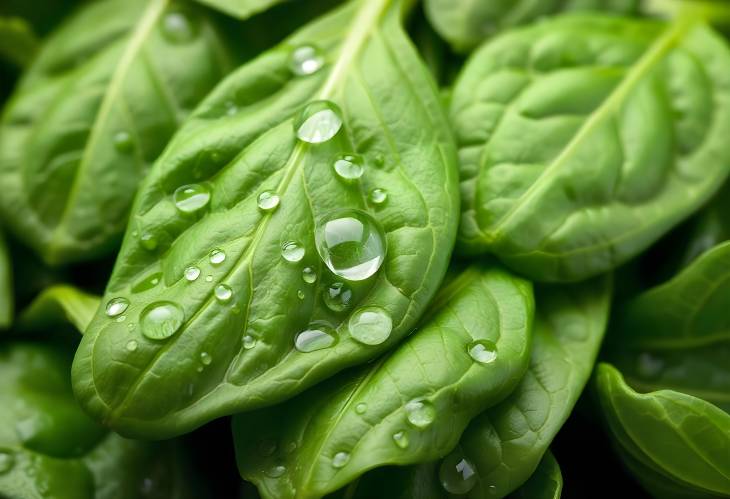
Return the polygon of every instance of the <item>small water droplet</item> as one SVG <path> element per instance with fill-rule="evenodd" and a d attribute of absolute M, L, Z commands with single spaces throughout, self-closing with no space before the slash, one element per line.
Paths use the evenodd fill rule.
<path fill-rule="evenodd" d="M 210 283 L 211 282 L 213 281 L 213 276 L 211 275 L 207 275 L 205 279 L 205 281 Z"/>
<path fill-rule="evenodd" d="M 298 290 L 297 292 L 297 296 L 300 300 L 304 300 L 305 296 L 306 296 L 303 290 Z"/>
<path fill-rule="evenodd" d="M 388 196 L 387 191 L 381 188 L 374 188 L 370 193 L 369 198 L 372 204 L 379 205 L 384 204 Z"/>
<path fill-rule="evenodd" d="M 194 39 L 197 33 L 197 25 L 191 17 L 185 12 L 178 10 L 166 13 L 162 21 L 162 31 L 165 38 L 169 41 L 177 44 L 186 43 Z"/>
<path fill-rule="evenodd" d="M 12 450 L 0 449 L 0 475 L 9 472 L 14 467 L 15 463 L 15 458 Z"/>
<path fill-rule="evenodd" d="M 116 322 L 120 323 L 125 321 L 127 317 L 125 316 L 127 315 L 121 315 L 116 318 Z"/>
<path fill-rule="evenodd" d="M 119 131 L 114 135 L 113 139 L 113 143 L 116 150 L 123 153 L 127 153 L 133 150 L 133 146 L 134 144 L 131 135 L 126 131 Z"/>
<path fill-rule="evenodd" d="M 352 298 L 352 291 L 344 282 L 336 282 L 331 284 L 325 289 L 323 291 L 323 300 L 326 306 L 331 310 L 335 312 L 341 312 L 349 308 Z"/>
<path fill-rule="evenodd" d="M 212 362 L 212 357 L 209 353 L 205 352 L 201 352 L 200 355 L 200 360 L 203 365 L 207 366 L 211 364 Z"/>
<path fill-rule="evenodd" d="M 305 254 L 305 248 L 298 243 L 293 241 L 288 241 L 283 244 L 281 252 L 283 258 L 290 262 L 297 262 L 301 261 Z"/>
<path fill-rule="evenodd" d="M 317 278 L 317 275 L 315 270 L 310 267 L 305 267 L 302 271 L 302 278 L 304 282 L 308 284 L 312 284 L 316 282 Z"/>
<path fill-rule="evenodd" d="M 312 45 L 301 45 L 293 50 L 290 57 L 289 66 L 292 73 L 298 76 L 303 76 L 310 75 L 317 72 L 324 64 L 324 59 L 323 55 L 319 49 Z"/>
<path fill-rule="evenodd" d="M 339 108 L 334 103 L 327 101 L 321 100 L 312 102 L 306 105 L 299 114 L 294 121 L 294 127 L 297 137 L 304 142 L 316 144 L 328 141 L 338 133 L 342 126 L 342 114 Z"/>
<path fill-rule="evenodd" d="M 244 335 L 243 340 L 243 345 L 244 349 L 249 350 L 255 347 L 257 342 L 256 338 L 254 336 L 250 335 Z"/>
<path fill-rule="evenodd" d="M 129 301 L 125 298 L 121 297 L 117 297 L 112 299 L 107 303 L 106 308 L 106 315 L 110 317 L 115 317 L 120 315 L 126 311 L 129 305 Z"/>
<path fill-rule="evenodd" d="M 179 211 L 186 214 L 194 213 L 200 211 L 210 203 L 211 195 L 209 188 L 201 184 L 189 184 L 177 188 L 173 195 L 174 204 Z"/>
<path fill-rule="evenodd" d="M 339 210 L 330 213 L 317 222 L 315 237 L 317 250 L 322 260 L 333 273 L 345 279 L 352 281 L 359 281 L 369 278 L 378 271 L 384 260 L 386 252 L 386 242 L 385 235 L 381 227 L 368 213 L 358 210 Z"/>
<path fill-rule="evenodd" d="M 136 324 L 134 323 L 129 323 L 127 326 L 128 330 L 131 332 L 135 330 L 136 328 Z"/>
<path fill-rule="evenodd" d="M 278 478 L 282 476 L 286 473 L 286 467 L 283 465 L 276 465 L 266 470 L 266 475 L 270 477 L 271 478 Z"/>
<path fill-rule="evenodd" d="M 358 155 L 343 155 L 335 159 L 333 166 L 336 173 L 341 179 L 349 182 L 357 180 L 361 178 L 364 172 L 364 161 L 362 157 Z"/>
<path fill-rule="evenodd" d="M 380 168 L 385 164 L 385 159 L 384 155 L 380 153 L 376 153 L 373 157 L 373 163 L 375 167 Z"/>
<path fill-rule="evenodd" d="M 228 285 L 224 284 L 219 284 L 215 287 L 214 292 L 215 297 L 219 302 L 224 303 L 229 302 L 233 295 L 233 291 Z"/>
<path fill-rule="evenodd" d="M 258 195 L 257 203 L 259 208 L 263 211 L 273 211 L 279 206 L 280 202 L 280 197 L 275 193 L 269 191 L 265 191 Z"/>
<path fill-rule="evenodd" d="M 436 418 L 436 410 L 432 403 L 426 400 L 412 400 L 405 405 L 406 416 L 410 424 L 419 429 L 424 429 L 430 426 Z"/>
<path fill-rule="evenodd" d="M 191 267 L 187 267 L 184 271 L 184 276 L 187 281 L 192 282 L 196 280 L 197 280 L 200 275 L 201 271 L 198 267 L 192 266 Z"/>
<path fill-rule="evenodd" d="M 184 321 L 184 312 L 180 306 L 171 302 L 156 302 L 145 308 L 140 317 L 140 322 L 142 334 L 147 337 L 154 340 L 165 339 L 175 334 L 180 328 Z"/>
<path fill-rule="evenodd" d="M 358 414 L 364 414 L 367 410 L 367 404 L 364 402 L 359 402 L 355 407 L 355 412 Z"/>
<path fill-rule="evenodd" d="M 276 451 L 278 446 L 274 439 L 266 438 L 268 439 L 263 439 L 259 442 L 258 447 L 259 452 L 262 456 L 267 457 L 272 456 Z"/>
<path fill-rule="evenodd" d="M 339 469 L 344 467 L 347 463 L 349 461 L 350 455 L 349 453 L 343 451 L 336 453 L 333 457 L 332 462 L 332 466 Z"/>
<path fill-rule="evenodd" d="M 348 328 L 352 337 L 361 343 L 368 345 L 379 345 L 388 339 L 392 330 L 392 320 L 389 314 L 384 310 L 378 307 L 365 307 L 355 312 L 351 317 L 348 323 Z"/>
<path fill-rule="evenodd" d="M 225 109 L 225 113 L 229 116 L 233 116 L 238 113 L 239 110 L 237 105 L 232 101 L 227 101 L 224 103 Z"/>
<path fill-rule="evenodd" d="M 409 444 L 409 440 L 407 435 L 405 431 L 397 431 L 392 437 L 394 442 L 399 448 L 403 449 L 407 448 Z"/>
<path fill-rule="evenodd" d="M 129 340 L 126 345 L 126 349 L 131 352 L 133 352 L 137 350 L 138 346 L 138 342 L 134 340 Z"/>
<path fill-rule="evenodd" d="M 209 255 L 209 260 L 211 264 L 215 265 L 219 265 L 225 261 L 226 255 L 224 251 L 216 248 L 211 251 Z"/>
<path fill-rule="evenodd" d="M 335 344 L 337 340 L 336 333 L 332 327 L 325 323 L 321 322 L 316 322 L 309 325 L 307 329 L 297 334 L 295 341 L 295 346 L 298 351 L 306 353 L 328 348 Z"/>
<path fill-rule="evenodd" d="M 468 348 L 468 352 L 472 359 L 482 364 L 488 364 L 496 360 L 497 356 L 497 347 L 493 342 L 486 340 L 478 340 L 471 343 Z"/>
<path fill-rule="evenodd" d="M 149 251 L 153 251 L 157 248 L 158 244 L 157 240 L 150 232 L 144 232 L 140 238 L 140 243 L 144 249 Z"/>
<path fill-rule="evenodd" d="M 443 460 L 439 472 L 439 478 L 444 489 L 451 494 L 466 494 L 473 488 L 477 480 L 477 476 L 473 464 L 464 457 L 458 449 Z"/>

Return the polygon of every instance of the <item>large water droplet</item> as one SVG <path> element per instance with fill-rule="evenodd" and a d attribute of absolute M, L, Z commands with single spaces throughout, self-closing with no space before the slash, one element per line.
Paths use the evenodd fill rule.
<path fill-rule="evenodd" d="M 243 336 L 243 345 L 244 349 L 249 350 L 255 347 L 257 342 L 257 339 L 253 336 L 248 334 Z"/>
<path fill-rule="evenodd" d="M 351 317 L 348 323 L 348 328 L 352 337 L 361 343 L 368 345 L 379 345 L 388 339 L 392 330 L 392 320 L 389 314 L 384 310 L 378 307 L 365 307 L 355 312 Z"/>
<path fill-rule="evenodd" d="M 140 323 L 142 334 L 151 339 L 157 340 L 168 338 L 176 333 L 180 328 L 184 321 L 184 312 L 180 306 L 171 302 L 156 302 L 145 308 L 140 317 Z"/>
<path fill-rule="evenodd" d="M 444 489 L 451 494 L 466 494 L 473 488 L 477 480 L 477 476 L 473 464 L 464 457 L 458 449 L 443 460 L 439 472 L 439 478 Z"/>
<path fill-rule="evenodd" d="M 355 412 L 358 414 L 364 414 L 367 410 L 367 404 L 364 402 L 359 402 L 355 407 Z"/>
<path fill-rule="evenodd" d="M 215 287 L 214 292 L 215 297 L 219 302 L 224 303 L 229 302 L 233 295 L 233 291 L 228 285 L 224 284 L 219 284 Z"/>
<path fill-rule="evenodd" d="M 201 352 L 200 356 L 200 360 L 203 365 L 207 366 L 211 364 L 212 362 L 212 357 L 209 353 L 205 352 Z"/>
<path fill-rule="evenodd" d="M 275 465 L 268 469 L 265 473 L 268 477 L 273 478 L 278 478 L 282 476 L 286 473 L 286 467 L 283 465 Z"/>
<path fill-rule="evenodd" d="M 334 274 L 351 281 L 359 281 L 369 278 L 378 271 L 385 257 L 386 251 L 386 244 L 385 235 L 381 227 L 368 213 L 358 210 L 340 210 L 328 214 L 319 221 L 316 228 L 315 237 L 317 250 L 323 261 Z"/>
<path fill-rule="evenodd" d="M 333 457 L 332 462 L 332 466 L 339 469 L 346 465 L 350 458 L 350 454 L 346 452 L 342 451 L 337 453 Z"/>
<path fill-rule="evenodd" d="M 312 284 L 316 282 L 317 278 L 317 274 L 316 274 L 315 270 L 310 267 L 305 267 L 302 271 L 302 278 L 304 282 L 308 284 Z"/>
<path fill-rule="evenodd" d="M 486 340 L 478 340 L 471 343 L 468 348 L 468 352 L 472 359 L 482 364 L 488 364 L 496 360 L 497 356 L 497 347 L 493 342 Z"/>
<path fill-rule="evenodd" d="M 259 194 L 257 202 L 259 209 L 266 212 L 275 210 L 279 205 L 280 201 L 280 197 L 275 193 L 269 191 L 265 191 Z"/>
<path fill-rule="evenodd" d="M 171 11 L 166 14 L 162 21 L 162 31 L 165 38 L 173 43 L 179 44 L 188 42 L 195 38 L 197 31 L 197 25 L 193 19 L 185 12 L 181 11 Z"/>
<path fill-rule="evenodd" d="M 407 448 L 409 444 L 409 440 L 406 431 L 397 431 L 392 437 L 394 442 L 399 448 L 403 449 Z"/>
<path fill-rule="evenodd" d="M 154 235 L 148 232 L 146 232 L 141 235 L 140 239 L 140 243 L 142 247 L 149 251 L 153 251 L 157 248 L 158 242 Z"/>
<path fill-rule="evenodd" d="M 129 340 L 126 345 L 126 350 L 133 352 L 137 350 L 138 346 L 138 342 L 134 340 Z"/>
<path fill-rule="evenodd" d="M 296 349 L 304 353 L 316 351 L 330 347 L 335 344 L 337 340 L 336 333 L 332 327 L 325 323 L 321 322 L 316 322 L 309 325 L 307 329 L 301 332 L 296 336 L 295 343 Z"/>
<path fill-rule="evenodd" d="M 339 177 L 346 181 L 354 181 L 360 179 L 364 172 L 364 161 L 361 156 L 352 154 L 354 155 L 343 155 L 335 159 L 333 166 L 336 173 Z"/>
<path fill-rule="evenodd" d="M 134 143 L 130 134 L 126 131 L 119 131 L 114 135 L 113 140 L 114 146 L 119 152 L 126 153 L 132 151 Z"/>
<path fill-rule="evenodd" d="M 289 67 L 293 74 L 300 76 L 306 76 L 314 73 L 321 69 L 324 64 L 324 58 L 322 53 L 317 47 L 310 45 L 302 45 L 293 50 L 290 57 Z"/>
<path fill-rule="evenodd" d="M 424 429 L 432 424 L 436 417 L 436 410 L 432 403 L 426 400 L 412 400 L 406 404 L 405 409 L 408 422 L 415 427 L 419 429 Z"/>
<path fill-rule="evenodd" d="M 106 315 L 110 317 L 116 317 L 120 315 L 126 311 L 129 305 L 129 301 L 125 298 L 121 297 L 117 297 L 112 299 L 107 303 L 106 308 Z"/>
<path fill-rule="evenodd" d="M 331 310 L 335 312 L 341 312 L 349 308 L 352 298 L 352 290 L 344 283 L 338 282 L 333 283 L 323 290 L 323 300 L 326 306 Z"/>
<path fill-rule="evenodd" d="M 305 248 L 298 243 L 293 241 L 289 241 L 282 244 L 282 248 L 281 253 L 284 259 L 290 262 L 297 262 L 301 261 L 305 254 Z"/>
<path fill-rule="evenodd" d="M 15 463 L 15 459 L 13 451 L 4 449 L 0 449 L 0 475 L 9 472 L 13 468 Z"/>
<path fill-rule="evenodd" d="M 210 190 L 205 185 L 199 184 L 191 184 L 178 187 L 174 193 L 173 198 L 176 207 L 180 212 L 188 214 L 194 213 L 206 207 L 210 201 L 211 195 Z"/>
<path fill-rule="evenodd" d="M 197 280 L 200 275 L 201 271 L 199 267 L 192 266 L 187 268 L 184 271 L 184 276 L 187 281 L 192 282 L 196 280 Z"/>
<path fill-rule="evenodd" d="M 338 133 L 342 126 L 342 114 L 339 108 L 332 102 L 322 100 L 311 102 L 305 106 L 294 121 L 294 127 L 297 137 L 302 141 L 315 144 L 328 141 Z"/>
<path fill-rule="evenodd" d="M 213 249 L 209 255 L 209 261 L 214 265 L 219 265 L 225 261 L 226 255 L 224 251 L 220 249 Z"/>
<path fill-rule="evenodd" d="M 387 199 L 387 190 L 380 188 L 374 188 L 370 193 L 369 198 L 372 204 L 379 205 L 384 204 Z"/>

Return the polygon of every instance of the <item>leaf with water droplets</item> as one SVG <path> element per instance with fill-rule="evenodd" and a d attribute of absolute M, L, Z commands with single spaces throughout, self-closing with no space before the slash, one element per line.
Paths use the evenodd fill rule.
<path fill-rule="evenodd" d="M 454 279 L 439 292 L 430 309 L 429 316 L 403 344 L 380 361 L 347 376 L 334 378 L 318 388 L 274 408 L 234 416 L 234 434 L 240 471 L 244 478 L 254 482 L 265 497 L 320 497 L 338 489 L 374 466 L 411 464 L 436 459 L 449 452 L 457 443 L 462 432 L 472 418 L 512 390 L 526 369 L 529 358 L 533 308 L 532 285 L 502 270 L 472 267 Z M 298 444 L 294 454 L 275 453 L 265 460 L 252 451 L 262 437 L 282 441 L 295 440 Z M 478 362 L 470 356 L 468 346 L 479 340 L 488 341 L 497 346 L 498 355 L 489 363 Z M 284 462 L 289 472 L 278 480 L 270 480 L 264 472 L 274 462 Z M 348 452 L 348 459 L 333 468 L 333 461 L 340 452 Z"/>
<path fill-rule="evenodd" d="M 83 6 L 49 38 L 16 89 L 0 123 L 0 215 L 17 237 L 33 248 L 49 263 L 56 264 L 87 260 L 110 252 L 117 244 L 124 229 L 137 185 L 184 118 L 230 68 L 229 57 L 204 9 L 172 0 L 111 0 Z"/>
<path fill-rule="evenodd" d="M 125 320 L 138 323 L 141 312 L 154 303 L 173 303 L 182 310 L 183 323 L 166 338 L 150 339 L 137 329 L 138 350 L 131 355 L 124 346 L 130 338 L 125 326 L 98 312 L 82 341 L 73 367 L 76 392 L 86 409 L 123 434 L 160 438 L 188 431 L 216 417 L 281 402 L 348 367 L 369 361 L 399 342 L 413 327 L 433 296 L 445 272 L 455 238 L 458 204 L 455 148 L 434 85 L 402 29 L 402 5 L 388 0 L 356 0 L 313 22 L 281 44 L 229 75 L 200 105 L 157 160 L 137 198 L 129 228 L 104 300 L 126 295 L 130 301 Z M 193 217 L 180 215 L 171 197 L 178 187 L 204 183 L 210 191 L 209 203 Z M 320 320 L 332 326 L 338 340 L 326 348 L 297 350 L 295 336 Z M 309 75 L 294 74 L 290 68 L 292 49 L 312 44 L 321 50 L 325 64 Z M 332 165 L 341 155 L 360 156 L 367 167 L 356 182 L 343 182 Z M 347 278 L 347 307 L 335 312 L 322 301 L 324 287 Z M 161 271 L 162 284 L 140 293 L 129 294 L 134 281 Z M 367 193 L 383 185 L 388 187 L 388 202 L 373 208 Z M 226 307 L 216 300 L 215 287 L 223 282 L 233 290 Z M 280 199 L 276 209 L 260 209 L 260 194 L 272 192 Z M 194 361 L 203 350 L 216 360 L 200 374 Z M 337 222 L 322 229 L 324 262 L 316 245 L 317 223 Z M 206 279 L 186 280 L 185 268 L 198 267 Z M 148 232 L 158 244 L 147 250 L 138 237 Z M 356 313 L 379 310 L 358 320 L 349 321 Z M 310 283 L 306 267 L 319 278 Z M 212 250 L 223 252 L 225 259 L 210 254 Z"/>

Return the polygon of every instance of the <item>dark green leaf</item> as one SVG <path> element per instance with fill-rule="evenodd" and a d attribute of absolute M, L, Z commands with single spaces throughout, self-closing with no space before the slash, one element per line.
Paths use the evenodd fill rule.
<path fill-rule="evenodd" d="M 717 34 L 691 17 L 679 19 L 673 24 L 584 15 L 557 18 L 502 35 L 480 48 L 470 59 L 456 85 L 451 99 L 451 115 L 460 148 L 462 183 L 462 219 L 460 241 L 466 253 L 492 252 L 514 269 L 543 281 L 574 281 L 604 272 L 635 256 L 709 199 L 720 188 L 730 169 L 730 157 L 726 153 L 726 140 L 730 133 L 730 50 Z"/>
<path fill-rule="evenodd" d="M 27 66 L 34 56 L 38 48 L 38 41 L 35 36 L 30 27 L 24 20 L 17 18 L 4 18 L 0 17 L 0 59 L 11 63 L 18 67 L 23 67 Z"/>
<path fill-rule="evenodd" d="M 71 323 L 82 335 L 99 306 L 100 298 L 69 285 L 56 285 L 46 289 L 19 315 L 17 328 L 24 331 L 40 331 L 49 330 L 63 322 Z"/>
<path fill-rule="evenodd" d="M 13 280 L 11 261 L 6 242 L 1 232 L 0 235 L 0 329 L 4 329 L 10 326 L 13 319 L 14 299 L 12 278 Z"/>
<path fill-rule="evenodd" d="M 552 453 L 548 450 L 544 455 L 533 475 L 518 489 L 514 493 L 510 495 L 510 499 L 560 499 L 563 486 L 563 481 L 561 471 L 558 463 Z"/>

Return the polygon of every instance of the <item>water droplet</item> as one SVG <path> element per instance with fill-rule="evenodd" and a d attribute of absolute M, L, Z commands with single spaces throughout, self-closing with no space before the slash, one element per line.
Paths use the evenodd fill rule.
<path fill-rule="evenodd" d="M 110 317 L 115 317 L 120 315 L 126 311 L 129 305 L 129 301 L 125 298 L 121 297 L 117 297 L 112 299 L 107 303 L 106 308 L 106 315 Z"/>
<path fill-rule="evenodd" d="M 219 302 L 224 303 L 229 302 L 233 295 L 233 291 L 228 285 L 224 284 L 219 284 L 215 287 L 214 292 L 215 297 Z"/>
<path fill-rule="evenodd" d="M 488 364 L 496 360 L 497 356 L 497 347 L 493 342 L 486 340 L 478 340 L 471 343 L 468 348 L 468 352 L 472 359 L 482 364 Z"/>
<path fill-rule="evenodd" d="M 142 247 L 149 251 L 154 251 L 157 247 L 158 243 L 156 238 L 149 232 L 144 232 L 140 238 L 140 243 Z"/>
<path fill-rule="evenodd" d="M 197 25 L 187 13 L 179 10 L 169 12 L 165 15 L 162 21 L 162 31 L 165 38 L 171 42 L 177 44 L 189 42 L 197 35 Z"/>
<path fill-rule="evenodd" d="M 206 366 L 210 365 L 212 361 L 212 356 L 208 353 L 203 351 L 200 355 L 200 360 L 202 364 Z"/>
<path fill-rule="evenodd" d="M 140 317 L 140 322 L 142 334 L 149 338 L 154 340 L 165 339 L 175 334 L 180 328 L 184 321 L 184 312 L 180 306 L 171 302 L 156 302 L 145 308 Z"/>
<path fill-rule="evenodd" d="M 6 473 L 10 471 L 14 466 L 15 462 L 15 458 L 12 450 L 0 449 L 0 474 Z"/>
<path fill-rule="evenodd" d="M 254 336 L 248 335 L 244 335 L 243 340 L 243 345 L 244 349 L 249 350 L 255 347 L 257 342 L 257 340 Z"/>
<path fill-rule="evenodd" d="M 130 134 L 126 131 L 119 131 L 114 135 L 113 140 L 114 147 L 120 152 L 125 153 L 132 151 L 134 143 Z"/>
<path fill-rule="evenodd" d="M 275 465 L 268 469 L 265 473 L 268 477 L 273 478 L 278 478 L 282 476 L 286 473 L 286 467 L 283 465 Z"/>
<path fill-rule="evenodd" d="M 432 403 L 426 400 L 412 400 L 405 405 L 406 416 L 410 424 L 419 429 L 424 429 L 432 424 L 436 417 L 436 410 Z"/>
<path fill-rule="evenodd" d="M 194 213 L 206 207 L 210 203 L 211 195 L 209 188 L 204 185 L 198 184 L 189 184 L 177 188 L 173 196 L 174 203 L 176 207 L 180 212 L 188 214 Z"/>
<path fill-rule="evenodd" d="M 333 283 L 323 290 L 323 300 L 326 306 L 331 310 L 335 312 L 341 312 L 349 308 L 352 298 L 352 290 L 344 283 L 338 282 Z"/>
<path fill-rule="evenodd" d="M 370 193 L 369 198 L 371 202 L 376 205 L 380 205 L 386 202 L 388 196 L 387 191 L 381 188 L 374 188 Z"/>
<path fill-rule="evenodd" d="M 134 340 L 129 340 L 126 345 L 126 349 L 131 352 L 133 352 L 137 350 L 138 346 L 138 342 Z"/>
<path fill-rule="evenodd" d="M 125 321 L 126 319 L 126 315 L 121 315 L 116 318 L 116 322 L 120 323 Z"/>
<path fill-rule="evenodd" d="M 136 328 L 136 324 L 134 323 L 129 323 L 127 326 L 128 330 L 131 332 L 135 330 Z"/>
<path fill-rule="evenodd" d="M 282 246 L 282 257 L 286 260 L 290 262 L 297 262 L 301 261 L 305 254 L 305 248 L 296 242 L 292 241 L 287 241 Z"/>
<path fill-rule="evenodd" d="M 302 278 L 304 282 L 308 284 L 312 284 L 316 282 L 317 278 L 317 275 L 315 270 L 310 267 L 305 267 L 302 271 Z"/>
<path fill-rule="evenodd" d="M 187 267 L 184 271 L 184 276 L 187 281 L 192 282 L 196 280 L 197 280 L 200 275 L 201 271 L 198 267 L 192 266 L 191 267 Z"/>
<path fill-rule="evenodd" d="M 294 121 L 294 127 L 297 137 L 302 141 L 315 144 L 326 142 L 336 135 L 342 127 L 341 111 L 334 103 L 322 100 L 312 102 L 306 105 Z"/>
<path fill-rule="evenodd" d="M 268 438 L 260 441 L 258 445 L 258 449 L 260 454 L 265 457 L 272 456 L 276 451 L 278 446 L 275 440 Z"/>
<path fill-rule="evenodd" d="M 440 467 L 439 476 L 442 485 L 445 490 L 452 494 L 466 494 L 473 488 L 477 480 L 477 476 L 473 464 L 464 457 L 458 449 L 445 458 Z"/>
<path fill-rule="evenodd" d="M 399 448 L 403 449 L 407 448 L 409 444 L 409 440 L 407 435 L 405 431 L 397 431 L 392 437 L 394 442 Z"/>
<path fill-rule="evenodd" d="M 364 414 L 367 410 L 367 404 L 363 402 L 359 402 L 355 407 L 355 412 L 358 414 Z"/>
<path fill-rule="evenodd" d="M 333 166 L 337 175 L 344 180 L 349 181 L 354 181 L 360 179 L 364 172 L 364 161 L 362 157 L 358 155 L 342 155 L 335 160 Z"/>
<path fill-rule="evenodd" d="M 272 211 L 276 209 L 279 205 L 280 201 L 280 197 L 276 194 L 269 191 L 265 191 L 259 194 L 257 203 L 259 208 L 264 211 Z"/>
<path fill-rule="evenodd" d="M 226 107 L 225 113 L 229 116 L 233 116 L 238 113 L 238 106 L 232 101 L 227 101 L 224 103 L 225 109 Z"/>
<path fill-rule="evenodd" d="M 324 58 L 322 53 L 317 47 L 310 45 L 303 45 L 294 49 L 291 54 L 290 59 L 289 66 L 292 73 L 298 76 L 303 76 L 310 75 L 317 72 L 324 64 Z"/>
<path fill-rule="evenodd" d="M 352 337 L 361 343 L 368 345 L 379 345 L 388 339 L 392 330 L 392 320 L 389 314 L 384 310 L 378 307 L 365 307 L 355 312 L 351 317 L 348 324 L 348 328 Z"/>
<path fill-rule="evenodd" d="M 205 279 L 205 281 L 210 283 L 211 282 L 213 281 L 213 276 L 211 275 L 207 275 Z"/>
<path fill-rule="evenodd" d="M 315 236 L 317 250 L 323 261 L 334 274 L 351 281 L 359 281 L 369 278 L 377 272 L 382 264 L 386 253 L 386 244 L 385 235 L 381 227 L 368 213 L 358 210 L 339 210 L 331 213 L 322 218 L 317 225 Z"/>
<path fill-rule="evenodd" d="M 322 322 L 316 322 L 309 325 L 307 329 L 297 334 L 295 341 L 295 346 L 298 351 L 306 353 L 328 348 L 335 344 L 337 340 L 336 334 L 333 328 L 327 324 Z"/>
<path fill-rule="evenodd" d="M 300 300 L 304 300 L 305 296 L 306 296 L 303 290 L 298 290 L 297 293 L 297 295 Z"/>
<path fill-rule="evenodd" d="M 161 282 L 162 278 L 162 273 L 158 272 L 152 274 L 145 277 L 135 284 L 132 288 L 132 293 L 140 293 L 154 288 Z"/>
<path fill-rule="evenodd" d="M 349 460 L 350 454 L 346 452 L 342 451 L 337 453 L 333 457 L 332 462 L 332 466 L 339 469 L 345 466 Z"/>
<path fill-rule="evenodd" d="M 224 251 L 220 249 L 215 249 L 210 252 L 209 257 L 209 261 L 214 265 L 218 265 L 224 262 L 226 258 L 226 255 Z"/>
<path fill-rule="evenodd" d="M 373 163 L 377 168 L 381 168 L 385 163 L 385 159 L 384 155 L 380 153 L 376 153 L 373 157 Z"/>

